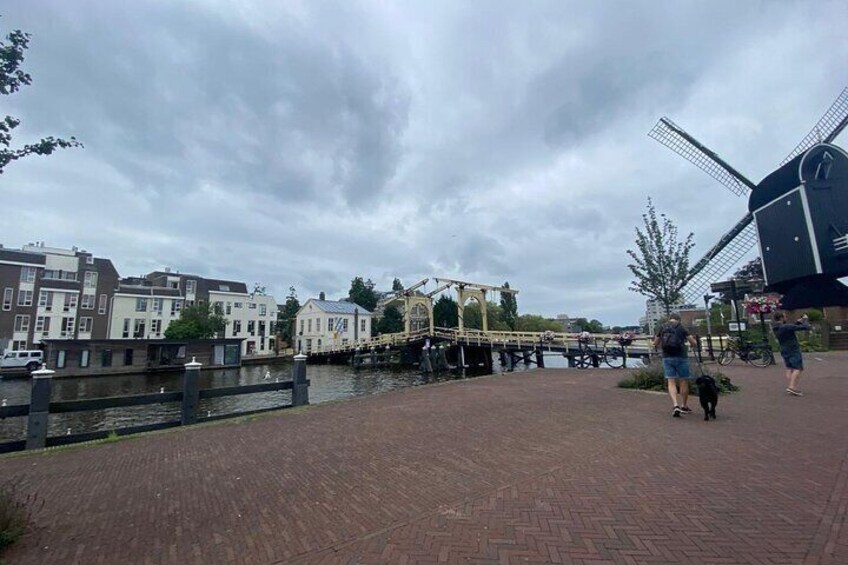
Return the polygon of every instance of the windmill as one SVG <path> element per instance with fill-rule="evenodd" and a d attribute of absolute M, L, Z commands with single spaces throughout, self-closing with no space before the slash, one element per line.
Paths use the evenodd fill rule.
<path fill-rule="evenodd" d="M 848 157 L 839 147 L 829 145 L 848 124 L 848 88 L 845 89 L 813 128 L 781 163 L 778 169 L 756 185 L 718 156 L 666 117 L 661 118 L 648 135 L 694 164 L 739 197 L 750 195 L 749 212 L 721 237 L 691 269 L 682 293 L 686 303 L 695 303 L 709 288 L 710 283 L 721 278 L 758 243 L 758 231 L 760 238 L 774 231 L 774 227 L 782 218 L 767 218 L 762 213 L 762 196 L 766 191 L 766 184 L 774 185 L 776 176 L 781 178 L 780 188 L 772 187 L 768 190 L 775 198 L 804 186 L 804 179 L 785 180 L 793 165 L 815 150 L 818 154 L 831 156 L 838 154 L 841 158 Z M 768 285 L 785 282 L 779 290 L 784 293 L 792 287 L 791 282 L 808 276 L 824 274 L 821 267 L 816 271 L 784 273 L 770 279 L 769 272 L 774 261 L 760 249 Z M 847 231 L 831 226 L 824 227 L 838 235 L 834 242 Z M 829 274 L 832 280 L 834 273 L 848 267 L 844 266 Z M 768 246 L 772 256 L 777 256 L 776 250 Z M 808 222 L 807 231 L 813 231 L 812 223 Z M 815 245 L 816 238 L 811 236 L 811 245 Z M 761 225 L 755 223 L 755 213 Z M 804 243 L 797 237 L 793 241 Z M 829 154 L 827 147 L 834 148 Z M 792 186 L 795 180 L 799 186 Z M 848 236 L 844 240 L 848 246 Z M 847 217 L 848 210 L 843 211 Z"/>

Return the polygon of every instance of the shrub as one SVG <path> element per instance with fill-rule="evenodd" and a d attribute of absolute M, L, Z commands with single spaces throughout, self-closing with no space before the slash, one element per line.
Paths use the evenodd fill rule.
<path fill-rule="evenodd" d="M 619 387 L 624 388 L 655 391 L 666 391 L 667 387 L 661 361 L 655 360 L 640 368 L 633 370 L 630 375 L 618 383 Z M 704 367 L 702 373 L 713 377 L 716 381 L 720 393 L 726 393 L 738 391 L 739 387 L 733 384 L 729 377 L 718 371 Z M 691 385 L 690 392 L 694 395 L 698 395 L 697 387 Z M 697 365 L 693 364 L 693 379 L 697 373 Z"/>
<path fill-rule="evenodd" d="M 12 478 L 0 483 L 0 551 L 17 541 L 23 534 L 34 513 L 43 506 L 43 501 L 39 501 L 38 497 L 33 494 L 22 494 L 22 484 L 20 480 Z"/>

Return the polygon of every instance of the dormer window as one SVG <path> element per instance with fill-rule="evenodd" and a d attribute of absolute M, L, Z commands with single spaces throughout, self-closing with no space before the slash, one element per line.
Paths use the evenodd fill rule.
<path fill-rule="evenodd" d="M 828 180 L 829 175 L 832 167 L 833 159 L 829 152 L 825 151 L 821 159 L 816 168 L 815 175 L 815 179 L 819 181 L 823 181 Z"/>

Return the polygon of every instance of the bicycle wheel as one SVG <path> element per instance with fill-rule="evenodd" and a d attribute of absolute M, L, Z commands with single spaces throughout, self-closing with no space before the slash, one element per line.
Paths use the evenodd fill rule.
<path fill-rule="evenodd" d="M 610 368 L 620 368 L 625 366 L 625 353 L 622 347 L 612 347 L 605 350 L 604 355 L 604 361 Z"/>
<path fill-rule="evenodd" d="M 757 367 L 766 367 L 772 364 L 773 360 L 773 356 L 771 351 L 763 347 L 758 347 L 751 350 L 748 354 L 748 361 L 753 365 Z"/>
<path fill-rule="evenodd" d="M 725 349 L 720 352 L 717 361 L 720 365 L 729 365 L 733 360 L 735 356 L 735 352 L 731 349 Z"/>

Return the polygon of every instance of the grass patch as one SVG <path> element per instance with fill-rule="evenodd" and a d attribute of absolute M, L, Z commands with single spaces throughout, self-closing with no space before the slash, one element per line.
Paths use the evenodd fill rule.
<path fill-rule="evenodd" d="M 44 500 L 39 500 L 36 494 L 24 494 L 22 482 L 18 479 L 12 478 L 0 483 L 0 552 L 17 541 L 24 533 L 35 513 L 43 507 Z"/>
<path fill-rule="evenodd" d="M 667 388 L 661 361 L 652 361 L 651 363 L 635 370 L 627 377 L 621 380 L 617 385 L 622 388 L 664 392 Z M 716 381 L 720 394 L 738 391 L 739 387 L 731 382 L 730 378 L 718 371 L 707 367 L 703 367 L 703 374 L 712 376 Z M 694 385 L 694 379 L 700 372 L 695 364 L 691 364 Z M 697 396 L 697 386 L 690 386 L 690 393 Z"/>

